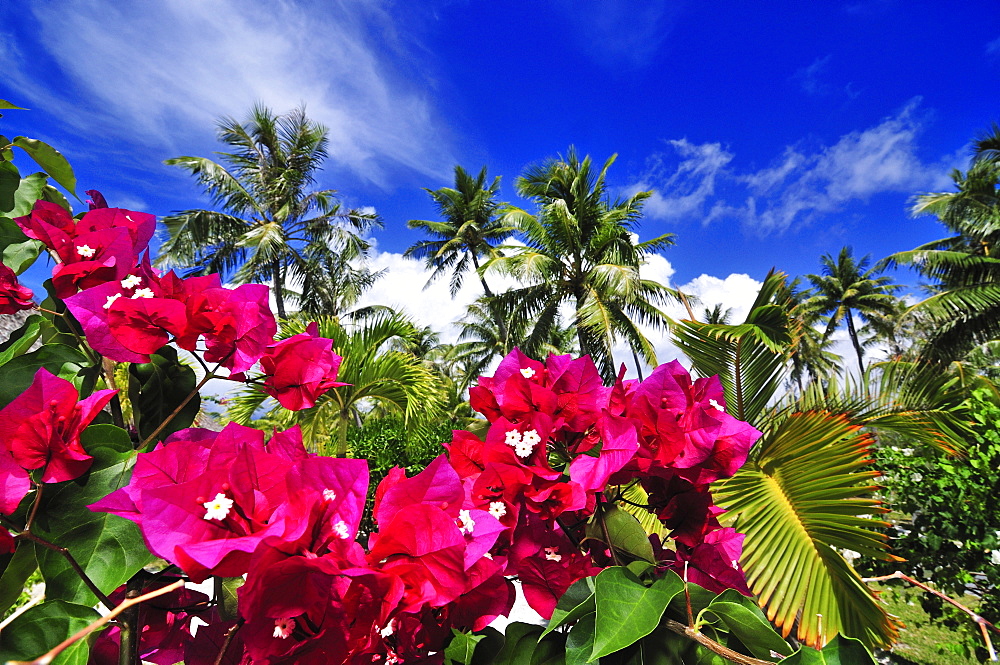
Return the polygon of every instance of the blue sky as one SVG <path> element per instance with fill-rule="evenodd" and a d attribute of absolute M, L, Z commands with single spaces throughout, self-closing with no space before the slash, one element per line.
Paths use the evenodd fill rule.
<path fill-rule="evenodd" d="M 665 252 L 659 274 L 681 286 L 704 275 L 723 280 L 742 273 L 757 281 L 774 265 L 794 275 L 819 271 L 819 256 L 848 244 L 877 258 L 941 236 L 942 228 L 932 219 L 910 219 L 907 204 L 914 193 L 949 189 L 949 169 L 966 166 L 970 139 L 1000 117 L 1000 9 L 995 0 L 956 2 L 693 2 L 590 0 L 544 0 L 500 2 L 430 2 L 167 0 L 151 3 L 35 0 L 0 4 L 0 97 L 33 109 L 5 114 L 0 126 L 6 135 L 27 134 L 50 142 L 71 158 L 82 189 L 99 188 L 113 205 L 161 213 L 208 204 L 190 179 L 161 160 L 182 154 L 209 155 L 216 148 L 213 120 L 222 114 L 241 116 L 256 99 L 282 111 L 301 103 L 331 130 L 331 157 L 319 185 L 339 189 L 348 205 L 376 207 L 387 227 L 375 235 L 384 267 L 401 266 L 398 254 L 420 237 L 405 228 L 408 218 L 433 218 L 434 210 L 423 188 L 448 185 L 454 163 L 503 176 L 502 198 L 518 203 L 512 183 L 526 165 L 566 151 L 570 145 L 600 161 L 618 152 L 609 180 L 618 194 L 652 189 L 640 237 L 675 232 L 678 246 Z M 384 283 L 381 293 L 402 293 L 399 280 L 416 280 L 412 272 Z M 725 300 L 747 298 L 736 289 Z"/>

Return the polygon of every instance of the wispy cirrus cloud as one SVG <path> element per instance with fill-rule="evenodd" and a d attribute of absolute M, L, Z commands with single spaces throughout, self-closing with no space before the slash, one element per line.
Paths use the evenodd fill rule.
<path fill-rule="evenodd" d="M 919 139 L 923 125 L 918 97 L 875 126 L 845 134 L 832 144 L 808 149 L 801 145 L 789 146 L 765 168 L 743 171 L 733 168 L 735 156 L 717 143 L 694 145 L 687 142 L 670 141 L 680 160 L 671 172 L 665 166 L 668 156 L 655 155 L 648 173 L 626 191 L 652 188 L 654 193 L 645 211 L 651 216 L 662 219 L 699 218 L 705 224 L 721 218 L 734 218 L 742 222 L 745 228 L 761 234 L 778 233 L 839 211 L 852 202 L 865 201 L 879 193 L 929 191 L 949 187 L 948 171 L 961 161 L 957 153 L 926 162 L 919 154 Z"/>
<path fill-rule="evenodd" d="M 159 3 L 114 3 L 104 0 L 37 0 L 17 10 L 33 29 L 18 30 L 19 47 L 13 47 L 14 39 L 0 39 L 0 66 L 9 82 L 31 98 L 31 103 L 53 111 L 82 131 L 108 139 L 143 143 L 175 153 L 188 150 L 192 144 L 210 146 L 215 119 L 225 114 L 240 118 L 255 100 L 282 111 L 304 102 L 311 117 L 329 126 L 331 160 L 365 180 L 385 185 L 388 171 L 401 168 L 446 178 L 451 162 L 448 132 L 426 91 L 427 77 L 420 68 L 416 49 L 396 37 L 392 17 L 381 4 L 351 0 L 251 3 L 234 0 L 169 0 Z"/>

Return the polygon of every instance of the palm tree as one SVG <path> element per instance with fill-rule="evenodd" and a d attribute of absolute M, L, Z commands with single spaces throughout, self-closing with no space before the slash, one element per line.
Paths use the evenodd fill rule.
<path fill-rule="evenodd" d="M 356 266 L 366 255 L 370 246 L 361 236 L 380 223 L 376 215 L 356 210 L 343 211 L 334 190 L 309 190 L 327 154 L 328 129 L 308 119 L 302 106 L 280 116 L 264 106 L 255 105 L 243 123 L 227 116 L 219 120 L 217 138 L 233 150 L 220 153 L 221 163 L 202 157 L 184 156 L 166 160 L 167 165 L 177 166 L 192 174 L 221 211 L 191 209 L 163 218 L 169 237 L 162 245 L 158 264 L 167 267 L 189 267 L 200 273 L 222 272 L 238 283 L 273 281 L 279 318 L 286 318 L 286 309 L 287 287 L 292 283 L 302 288 L 301 303 L 307 310 L 335 312 L 354 299 L 354 295 L 378 276 Z"/>
<path fill-rule="evenodd" d="M 733 325 L 679 321 L 673 331 L 676 345 L 691 361 L 694 373 L 703 376 L 718 375 L 724 388 L 726 411 L 763 432 L 745 465 L 733 477 L 712 485 L 717 504 L 727 509 L 723 522 L 745 534 L 740 562 L 758 602 L 786 637 L 794 629 L 797 639 L 818 649 L 838 633 L 859 638 L 871 646 L 892 644 L 899 625 L 838 550 L 850 549 L 870 557 L 891 559 L 886 550 L 883 522 L 871 516 L 884 510 L 874 496 L 876 471 L 870 469 L 873 438 L 883 431 L 899 433 L 916 445 L 960 447 L 969 430 L 966 401 L 970 388 L 967 372 L 950 372 L 903 362 L 883 363 L 878 379 L 839 386 L 836 381 L 810 383 L 803 392 L 779 399 L 776 394 L 792 365 L 794 325 L 792 303 L 780 272 L 766 277 L 745 321 Z"/>
<path fill-rule="evenodd" d="M 487 170 L 484 166 L 474 179 L 462 166 L 455 165 L 455 188 L 443 187 L 437 190 L 425 189 L 435 202 L 443 221 L 409 220 L 408 228 L 423 230 L 436 239 L 420 240 L 405 251 L 404 256 L 425 259 L 427 267 L 434 269 L 428 284 L 451 270 L 450 293 L 455 298 L 462 285 L 465 275 L 471 267 L 476 273 L 487 297 L 495 296 L 480 271 L 480 257 L 488 259 L 497 255 L 497 246 L 513 234 L 514 228 L 497 216 L 504 204 L 496 201 L 501 179 L 499 175 L 487 186 Z"/>
<path fill-rule="evenodd" d="M 889 315 L 893 310 L 897 300 L 892 294 L 901 287 L 891 283 L 891 277 L 878 275 L 884 269 L 880 266 L 870 267 L 871 257 L 866 255 L 859 261 L 855 261 L 850 247 L 843 247 L 836 260 L 828 253 L 821 257 L 823 275 L 807 275 L 816 293 L 803 304 L 804 311 L 829 316 L 824 338 L 828 339 L 830 335 L 842 322 L 846 322 L 848 333 L 857 354 L 860 374 L 864 376 L 863 349 L 859 340 L 854 320 L 854 311 L 865 322 L 871 314 Z"/>
<path fill-rule="evenodd" d="M 312 408 L 294 412 L 277 405 L 267 411 L 263 417 L 255 417 L 268 398 L 257 385 L 250 385 L 231 400 L 229 414 L 234 421 L 267 429 L 301 425 L 304 442 L 309 449 L 325 454 L 332 442 L 334 454 L 341 457 L 347 454 L 347 430 L 352 423 L 359 424 L 367 412 L 376 407 L 402 415 L 408 427 L 415 429 L 432 422 L 444 403 L 436 374 L 421 358 L 403 349 L 419 342 L 423 332 L 405 316 L 385 307 L 378 307 L 368 312 L 355 321 L 346 323 L 335 317 L 318 317 L 319 336 L 334 340 L 333 351 L 343 357 L 338 380 L 351 385 L 334 388 L 319 398 Z M 277 338 L 281 339 L 303 332 L 307 324 L 306 317 L 298 316 L 282 322 Z"/>
<path fill-rule="evenodd" d="M 526 244 L 504 248 L 505 256 L 495 257 L 485 266 L 511 275 L 526 285 L 497 296 L 496 301 L 513 315 L 514 325 L 532 330 L 523 344 L 527 353 L 536 355 L 558 318 L 560 307 L 566 302 L 574 308 L 574 324 L 581 352 L 591 356 L 605 380 L 613 378 L 615 370 L 611 349 L 614 340 L 622 337 L 650 365 L 657 364 L 653 346 L 639 328 L 639 324 L 665 329 L 670 321 L 657 306 L 676 296 L 674 290 L 639 275 L 646 254 L 673 245 L 673 234 L 665 234 L 644 242 L 636 242 L 633 233 L 650 192 L 641 192 L 622 200 L 608 200 L 606 175 L 616 156 L 609 158 L 600 170 L 594 169 L 589 156 L 579 160 L 572 146 L 565 158 L 550 159 L 540 165 L 529 168 L 516 182 L 519 195 L 534 200 L 539 210 L 536 216 L 517 208 L 509 208 L 506 217 L 517 226 Z"/>
<path fill-rule="evenodd" d="M 972 164 L 967 172 L 953 171 L 952 175 L 957 191 L 919 195 L 912 210 L 914 215 L 933 214 L 952 232 L 950 236 L 889 257 L 885 263 L 908 265 L 934 281 L 930 288 L 932 295 L 913 307 L 913 311 L 929 319 L 932 332 L 921 348 L 921 357 L 936 362 L 945 362 L 963 358 L 977 346 L 1000 338 L 1000 259 L 997 255 L 997 245 L 1000 239 L 1000 127 L 994 124 L 991 131 L 977 140 Z"/>

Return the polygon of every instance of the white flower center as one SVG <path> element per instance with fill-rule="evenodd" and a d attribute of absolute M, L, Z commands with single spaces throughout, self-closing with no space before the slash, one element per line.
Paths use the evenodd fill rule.
<path fill-rule="evenodd" d="M 203 504 L 206 511 L 204 519 L 209 520 L 215 519 L 220 521 L 226 519 L 234 504 L 233 500 L 229 498 L 223 493 L 218 493 L 214 499 Z"/>
<path fill-rule="evenodd" d="M 709 399 L 709 402 L 710 406 L 720 411 L 724 411 L 724 408 L 721 406 L 719 402 L 714 399 Z"/>
<path fill-rule="evenodd" d="M 497 519 L 499 519 L 506 515 L 507 511 L 505 505 L 502 501 L 495 501 L 490 503 L 489 507 L 488 512 L 492 515 Z"/>
<path fill-rule="evenodd" d="M 120 282 L 122 287 L 128 289 L 133 288 L 137 286 L 142 283 L 142 278 L 136 275 L 129 275 L 124 279 Z"/>
<path fill-rule="evenodd" d="M 155 294 L 151 289 L 147 288 L 143 288 L 139 289 L 136 289 L 131 299 L 146 298 L 153 298 Z"/>
<path fill-rule="evenodd" d="M 116 300 L 123 295 L 119 293 L 107 297 L 107 300 L 103 307 L 105 309 L 109 309 Z"/>
<path fill-rule="evenodd" d="M 391 619 L 387 625 L 379 631 L 380 637 L 386 638 L 393 634 L 394 630 L 394 619 Z"/>
<path fill-rule="evenodd" d="M 521 436 L 518 430 L 514 429 L 506 432 L 505 437 L 505 443 L 510 446 L 517 446 L 521 441 Z"/>
<path fill-rule="evenodd" d="M 335 491 L 331 489 L 324 489 L 322 494 L 323 500 L 328 502 L 333 501 L 338 497 Z"/>
<path fill-rule="evenodd" d="M 343 520 L 339 520 L 333 527 L 333 531 L 335 535 L 342 539 L 349 539 L 350 535 L 349 528 Z"/>
<path fill-rule="evenodd" d="M 273 633 L 273 638 L 287 639 L 292 633 L 295 628 L 296 624 L 295 620 L 291 618 L 287 618 L 283 619 L 275 619 L 275 627 Z"/>
<path fill-rule="evenodd" d="M 459 525 L 460 531 L 464 534 L 471 534 L 475 526 L 475 521 L 471 518 L 470 511 L 462 509 L 464 510 L 460 510 L 459 518 L 460 526 Z"/>
<path fill-rule="evenodd" d="M 86 245 L 77 246 L 76 248 L 77 254 L 85 258 L 90 258 L 94 256 L 96 252 L 96 249 L 89 246 L 85 244 Z"/>
<path fill-rule="evenodd" d="M 560 562 L 562 560 L 562 556 L 559 553 L 557 547 L 545 547 L 544 550 L 546 559 L 556 562 Z"/>
<path fill-rule="evenodd" d="M 532 378 L 536 373 L 535 370 L 529 367 L 530 368 L 523 368 L 519 370 L 521 375 L 525 378 L 528 379 Z"/>

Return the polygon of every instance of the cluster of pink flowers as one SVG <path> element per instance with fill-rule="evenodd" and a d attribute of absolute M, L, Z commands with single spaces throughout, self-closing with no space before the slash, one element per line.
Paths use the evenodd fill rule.
<path fill-rule="evenodd" d="M 77 221 L 62 206 L 39 200 L 30 214 L 15 220 L 27 236 L 42 241 L 56 259 L 52 279 L 55 292 L 82 326 L 90 346 L 104 357 L 121 362 L 148 362 L 151 354 L 170 342 L 187 351 L 201 351 L 205 360 L 228 370 L 233 380 L 245 380 L 245 373 L 260 361 L 265 374 L 263 388 L 287 408 L 295 410 L 313 406 L 317 398 L 335 385 L 341 359 L 332 352 L 332 341 L 318 336 L 315 328 L 280 342 L 274 340 L 277 326 L 269 305 L 269 287 L 251 283 L 232 289 L 224 288 L 218 275 L 180 278 L 172 271 L 162 275 L 150 266 L 147 247 L 155 229 L 155 217 L 146 213 L 96 206 Z M 7 288 L 6 301 L 18 302 L 16 289 Z M 5 283 L 6 275 L 0 271 L 0 287 Z"/>
<path fill-rule="evenodd" d="M 140 454 L 130 483 L 91 507 L 137 522 L 152 553 L 180 566 L 192 580 L 247 575 L 239 594 L 240 627 L 231 643 L 233 663 L 354 663 L 439 662 L 452 630 L 477 630 L 510 611 L 515 595 L 512 578 L 519 578 L 528 602 L 546 618 L 571 583 L 611 565 L 613 557 L 606 544 L 589 540 L 590 551 L 581 548 L 582 524 L 596 511 L 609 486 L 642 481 L 674 538 L 674 549 L 657 548 L 660 569 L 673 569 L 710 590 L 733 588 L 748 593 L 738 562 L 742 536 L 720 526 L 706 484 L 736 471 L 759 432 L 722 411 L 722 389 L 716 380 L 694 381 L 676 362 L 659 368 L 646 380 L 605 387 L 590 359 L 552 356 L 543 364 L 514 351 L 472 390 L 472 403 L 491 423 L 485 441 L 466 431 L 456 431 L 448 451 L 413 478 L 394 468 L 376 488 L 373 517 L 378 528 L 363 547 L 357 540 L 368 484 L 366 461 L 319 457 L 305 452 L 297 428 L 265 438 L 262 432 L 230 423 L 220 434 L 192 428 L 175 433 L 150 453 Z M 218 654 L 203 644 L 216 644 L 236 622 L 216 618 L 184 642 L 187 663 L 209 663 Z M 145 644 L 143 659 L 167 664 L 177 651 L 159 657 L 155 644 Z"/>

